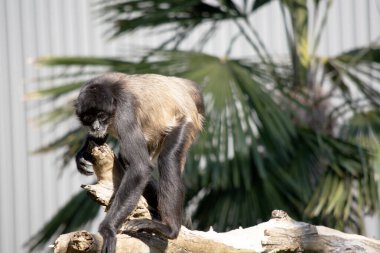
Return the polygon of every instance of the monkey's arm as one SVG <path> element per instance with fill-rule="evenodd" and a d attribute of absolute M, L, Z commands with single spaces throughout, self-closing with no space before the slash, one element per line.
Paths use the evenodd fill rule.
<path fill-rule="evenodd" d="M 124 220 L 134 209 L 148 181 L 149 181 L 151 172 L 149 155 L 143 134 L 142 133 L 134 118 L 134 115 L 131 111 L 128 115 L 129 109 L 124 109 L 122 114 L 117 113 L 115 117 L 115 128 L 119 138 L 120 158 L 127 169 L 121 181 L 110 208 L 105 218 L 99 228 L 99 232 L 102 236 L 104 241 L 102 253 L 114 253 L 116 244 L 116 232 Z"/>

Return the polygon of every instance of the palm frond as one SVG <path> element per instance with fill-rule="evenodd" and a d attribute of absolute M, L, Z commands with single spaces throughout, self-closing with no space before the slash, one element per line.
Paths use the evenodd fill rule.
<path fill-rule="evenodd" d="M 72 83 L 69 83 L 50 88 L 42 89 L 28 93 L 26 96 L 27 99 L 40 99 L 44 97 L 48 97 L 51 99 L 56 99 L 59 97 L 66 95 L 66 94 L 76 90 L 79 89 L 83 82 L 76 82 Z"/>
<path fill-rule="evenodd" d="M 319 172 L 314 179 L 316 188 L 306 207 L 305 212 L 309 217 L 318 217 L 322 220 L 327 220 L 329 225 L 343 229 L 348 226 L 357 231 L 362 227 L 362 210 L 365 208 L 374 212 L 378 206 L 378 195 L 376 191 L 376 184 L 373 177 L 373 170 L 369 169 L 367 162 L 369 153 L 361 146 L 352 144 L 343 140 L 326 136 L 320 136 L 316 139 L 311 133 L 307 133 L 312 139 L 312 146 L 308 145 L 318 157 L 323 157 L 320 165 Z M 360 187 L 364 185 L 369 187 Z M 359 207 L 355 208 L 356 204 Z"/>
<path fill-rule="evenodd" d="M 362 63 L 380 63 L 380 48 L 377 46 L 379 45 L 375 45 L 371 47 L 356 48 L 347 52 L 345 52 L 335 57 L 335 59 L 341 62 L 349 64 L 354 65 Z"/>
<path fill-rule="evenodd" d="M 258 9 L 266 4 L 271 2 L 273 0 L 255 0 L 254 4 L 252 6 L 252 11 L 256 11 L 254 10 Z"/>
<path fill-rule="evenodd" d="M 165 1 L 138 0 L 134 1 L 125 1 L 114 3 L 107 1 L 103 1 L 97 6 L 100 10 L 101 15 L 105 17 L 103 21 L 107 23 L 113 23 L 114 29 L 111 36 L 117 36 L 134 30 L 153 27 L 158 28 L 165 25 L 171 25 L 171 28 L 178 31 L 195 28 L 202 23 L 209 21 L 217 21 L 241 17 L 244 15 L 235 4 L 233 1 L 219 1 L 219 5 L 213 5 L 203 1 L 195 0 Z"/>
<path fill-rule="evenodd" d="M 334 91 L 335 95 L 340 93 L 343 99 L 339 106 L 331 111 L 329 117 L 332 118 L 340 118 L 351 112 L 359 113 L 366 110 L 370 110 L 374 108 L 379 108 L 380 104 L 380 93 L 374 84 L 372 83 L 380 81 L 380 69 L 377 69 L 380 59 L 378 49 L 356 49 L 342 54 L 338 56 L 322 60 L 322 64 L 327 78 L 332 86 L 331 90 Z"/>
<path fill-rule="evenodd" d="M 60 137 L 56 139 L 50 143 L 39 148 L 34 151 L 34 153 L 46 153 L 57 150 L 63 148 L 63 152 L 61 156 L 62 162 L 62 168 L 68 165 L 68 164 L 73 158 L 78 150 L 79 150 L 86 135 L 85 131 L 78 127 L 68 131 Z"/>
<path fill-rule="evenodd" d="M 66 104 L 52 109 L 33 118 L 33 122 L 40 126 L 42 125 L 46 125 L 48 124 L 53 126 L 66 121 L 67 120 L 71 119 L 73 116 L 74 101 L 70 101 Z"/>

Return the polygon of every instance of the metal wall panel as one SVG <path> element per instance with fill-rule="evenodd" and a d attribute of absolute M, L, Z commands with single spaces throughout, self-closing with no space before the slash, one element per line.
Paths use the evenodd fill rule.
<path fill-rule="evenodd" d="M 68 126 L 62 126 L 55 128 L 45 126 L 40 127 L 32 123 L 32 117 L 47 109 L 48 104 L 41 102 L 24 102 L 24 93 L 43 87 L 55 85 L 55 83 L 40 83 L 31 81 L 36 77 L 56 73 L 52 70 L 38 68 L 28 62 L 35 57 L 45 55 L 124 55 L 132 52 L 136 46 L 148 46 L 160 40 L 160 35 L 146 41 L 146 34 L 137 33 L 132 37 L 109 42 L 104 37 L 104 26 L 95 21 L 91 5 L 95 1 L 85 0 L 0 0 L 0 158 L 0 252 L 26 252 L 22 245 L 34 233 L 78 190 L 80 185 L 89 179 L 79 176 L 72 167 L 62 174 L 56 167 L 57 152 L 47 155 L 34 155 L 30 153 L 43 144 L 48 143 L 63 132 Z M 364 45 L 380 35 L 380 0 L 335 0 L 330 13 L 328 27 L 322 38 L 320 53 L 330 55 L 358 46 Z M 253 19 L 256 27 L 269 51 L 274 52 L 280 58 L 286 51 L 280 8 L 278 2 L 274 1 L 270 6 L 261 9 Z M 206 47 L 208 52 L 222 56 L 225 52 L 227 45 L 223 38 L 234 35 L 235 29 L 233 23 L 227 23 L 217 35 L 218 39 L 210 42 Z M 248 56 L 253 52 L 247 51 L 245 42 L 239 40 L 233 55 Z M 367 226 L 371 236 L 380 237 L 379 226 Z M 188 40 L 188 44 L 197 39 L 195 35 Z M 378 220 L 369 223 L 379 225 Z"/>
<path fill-rule="evenodd" d="M 23 245 L 31 235 L 37 231 L 69 198 L 79 190 L 79 186 L 89 179 L 79 176 L 72 167 L 63 173 L 57 169 L 56 153 L 45 155 L 33 155 L 32 151 L 44 144 L 48 143 L 65 131 L 65 125 L 58 128 L 46 126 L 40 127 L 31 121 L 33 117 L 48 109 L 50 105 L 42 102 L 25 102 L 24 94 L 42 87 L 56 85 L 52 83 L 40 83 L 31 81 L 39 76 L 44 76 L 55 73 L 51 70 L 38 68 L 29 62 L 36 57 L 43 55 L 70 55 L 100 53 L 105 53 L 104 42 L 99 35 L 92 40 L 101 41 L 96 46 L 90 43 L 88 31 L 92 29 L 93 25 L 89 7 L 91 3 L 85 0 L 0 0 L 0 82 L 1 86 L 0 99 L 0 186 L 0 252 L 27 252 Z"/>

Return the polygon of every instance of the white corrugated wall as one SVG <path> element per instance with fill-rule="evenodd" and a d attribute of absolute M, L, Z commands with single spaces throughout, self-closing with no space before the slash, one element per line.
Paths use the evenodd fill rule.
<path fill-rule="evenodd" d="M 29 63 L 35 57 L 45 55 L 115 55 L 128 53 L 133 50 L 132 46 L 147 45 L 153 40 L 148 41 L 138 34 L 127 40 L 120 39 L 111 43 L 106 41 L 102 33 L 105 29 L 95 20 L 91 7 L 93 1 L 87 0 L 0 0 L 0 176 L 0 252 L 24 252 L 23 243 L 45 223 L 79 188 L 87 179 L 81 176 L 72 168 L 62 173 L 56 167 L 56 154 L 44 155 L 35 155 L 30 153 L 42 144 L 46 144 L 64 131 L 67 126 L 61 126 L 57 128 L 37 126 L 31 122 L 32 117 L 46 109 L 46 104 L 39 102 L 25 102 L 24 93 L 55 83 L 42 83 L 33 82 L 34 78 L 52 73 L 52 70 L 41 69 Z M 321 52 L 325 54 L 335 54 L 353 47 L 366 44 L 380 35 L 380 0 L 335 0 L 329 18 L 329 25 L 322 42 Z M 259 11 L 254 20 L 259 33 L 263 35 L 264 42 L 270 50 L 281 56 L 286 48 L 281 25 L 280 10 L 276 2 Z M 226 25 L 225 29 L 217 35 L 220 39 L 206 47 L 210 53 L 221 54 L 226 50 L 222 38 L 232 32 L 232 25 Z M 367 226 L 369 235 L 380 238 L 379 222 L 375 220 Z M 244 44 L 242 42 L 235 55 L 246 55 Z"/>

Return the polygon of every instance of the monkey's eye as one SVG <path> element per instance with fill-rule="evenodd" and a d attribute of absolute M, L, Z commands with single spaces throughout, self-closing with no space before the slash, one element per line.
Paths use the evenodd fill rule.
<path fill-rule="evenodd" d="M 102 122 L 104 122 L 108 120 L 108 114 L 107 114 L 103 112 L 99 112 L 97 115 L 97 119 Z"/>
<path fill-rule="evenodd" d="M 95 119 L 96 118 L 92 115 L 86 115 L 81 118 L 81 119 L 83 123 L 83 124 L 87 125 L 91 125 L 92 123 Z"/>

